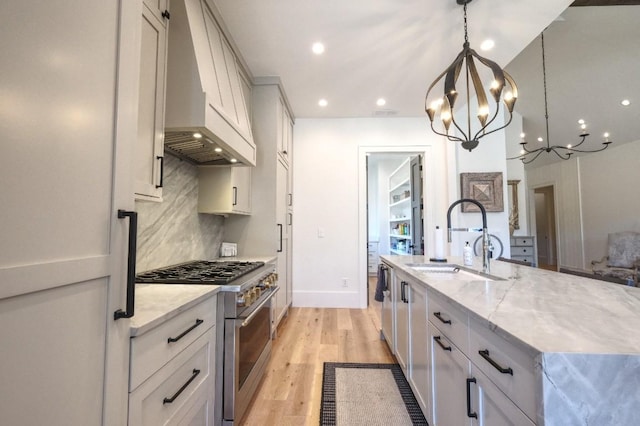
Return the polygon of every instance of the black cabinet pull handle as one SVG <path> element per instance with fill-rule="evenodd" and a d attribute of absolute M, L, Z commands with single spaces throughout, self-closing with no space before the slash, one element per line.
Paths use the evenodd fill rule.
<path fill-rule="evenodd" d="M 441 338 L 441 336 L 434 336 L 433 338 L 436 342 L 443 350 L 448 351 L 452 351 L 452 350 L 451 346 L 446 346 L 442 343 Z"/>
<path fill-rule="evenodd" d="M 170 14 L 168 10 L 166 10 L 161 13 L 161 15 L 162 17 L 168 20 L 170 19 Z"/>
<path fill-rule="evenodd" d="M 292 224 L 292 213 L 288 213 L 289 221 L 288 225 L 291 226 Z"/>
<path fill-rule="evenodd" d="M 164 166 L 164 157 L 162 156 L 157 156 L 157 159 L 160 160 L 160 180 L 159 184 L 156 185 L 156 188 L 162 188 L 163 186 L 163 180 L 164 170 L 163 172 Z"/>
<path fill-rule="evenodd" d="M 171 337 L 167 338 L 167 343 L 173 343 L 178 341 L 186 335 L 204 322 L 204 320 L 198 319 L 197 318 L 195 324 L 186 330 L 176 337 L 175 338 Z"/>
<path fill-rule="evenodd" d="M 509 367 L 505 368 L 501 366 L 494 360 L 490 357 L 490 355 L 489 350 L 480 350 L 478 353 L 495 368 L 499 371 L 504 374 L 509 374 L 513 376 L 513 370 Z"/>
<path fill-rule="evenodd" d="M 446 320 L 441 316 L 441 312 L 435 312 L 432 314 L 442 322 L 442 323 L 447 324 L 452 324 L 451 320 Z"/>
<path fill-rule="evenodd" d="M 193 369 L 192 375 L 188 380 L 172 397 L 163 399 L 163 405 L 166 404 L 173 403 L 178 396 L 187 388 L 196 377 L 200 374 L 201 370 L 195 369 Z"/>
<path fill-rule="evenodd" d="M 477 413 L 471 411 L 471 383 L 476 383 L 476 379 L 474 378 L 468 378 L 466 379 L 467 401 L 467 416 L 470 418 L 478 418 Z"/>
<path fill-rule="evenodd" d="M 401 281 L 400 286 L 401 286 L 400 291 L 401 289 L 401 301 L 405 303 L 407 303 L 406 296 L 405 287 L 406 283 L 405 281 Z"/>
<path fill-rule="evenodd" d="M 135 286 L 137 242 L 137 212 L 133 211 L 118 210 L 117 217 L 120 219 L 129 218 L 128 249 L 126 303 L 126 310 L 119 309 L 114 312 L 114 321 L 123 318 L 130 318 L 134 316 L 135 304 Z"/>
<path fill-rule="evenodd" d="M 237 205 L 237 188 L 235 185 L 233 188 L 232 186 L 233 194 L 233 199 L 232 204 L 233 206 Z"/>
<path fill-rule="evenodd" d="M 288 194 L 289 198 L 289 201 L 288 206 L 292 206 L 292 193 L 290 193 Z"/>
<path fill-rule="evenodd" d="M 278 248 L 277 252 L 282 252 L 283 250 L 283 225 L 281 224 L 277 224 L 277 225 L 279 228 L 279 250 Z"/>

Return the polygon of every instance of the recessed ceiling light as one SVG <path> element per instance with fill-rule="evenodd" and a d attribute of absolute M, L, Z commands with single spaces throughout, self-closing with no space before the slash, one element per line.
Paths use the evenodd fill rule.
<path fill-rule="evenodd" d="M 621 101 L 621 104 L 624 106 L 629 106 L 631 102 L 627 99 L 625 99 Z"/>
<path fill-rule="evenodd" d="M 543 142 L 543 138 L 542 137 L 538 137 L 538 139 L 536 139 L 540 142 Z"/>
<path fill-rule="evenodd" d="M 222 152 L 222 149 L 220 147 L 216 147 L 215 149 L 214 147 L 214 151 L 218 153 Z"/>
<path fill-rule="evenodd" d="M 323 43 L 319 42 L 317 42 L 312 45 L 312 49 L 313 53 L 317 55 L 321 55 L 325 51 L 325 47 Z"/>
<path fill-rule="evenodd" d="M 379 98 L 376 102 L 377 106 L 384 106 L 386 104 L 386 100 L 383 98 Z"/>
<path fill-rule="evenodd" d="M 482 42 L 480 46 L 481 50 L 486 51 L 490 50 L 495 46 L 495 42 L 493 40 L 489 39 L 487 39 Z"/>
<path fill-rule="evenodd" d="M 318 103 L 318 105 L 322 107 L 326 107 L 328 105 L 328 101 L 325 99 L 320 99 Z"/>
<path fill-rule="evenodd" d="M 578 123 L 582 125 L 583 124 L 585 124 L 585 121 L 583 119 L 579 119 L 578 122 Z"/>
<path fill-rule="evenodd" d="M 234 158 L 231 158 L 230 161 L 232 163 L 236 163 L 238 160 Z"/>
<path fill-rule="evenodd" d="M 198 132 L 194 132 L 196 133 L 193 133 L 193 137 L 197 139 L 198 139 L 202 138 L 202 134 Z"/>

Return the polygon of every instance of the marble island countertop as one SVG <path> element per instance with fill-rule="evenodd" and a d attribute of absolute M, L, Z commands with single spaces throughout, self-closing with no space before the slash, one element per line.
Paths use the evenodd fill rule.
<path fill-rule="evenodd" d="M 433 263 L 423 256 L 380 256 L 386 263 L 414 278 L 462 307 L 478 320 L 487 322 L 489 327 L 496 333 L 529 351 L 533 356 L 537 353 L 566 353 L 640 355 L 640 288 L 630 287 L 582 277 L 492 260 L 490 275 L 504 279 L 497 281 L 441 280 L 429 279 L 427 275 L 406 265 L 426 263 Z M 481 258 L 474 258 L 474 265 L 468 268 L 482 272 Z M 449 257 L 449 264 L 463 265 L 461 257 Z"/>
<path fill-rule="evenodd" d="M 219 292 L 221 286 L 215 285 L 141 284 L 136 284 L 135 313 L 130 323 L 130 336 L 135 337 L 155 327 L 213 295 Z"/>

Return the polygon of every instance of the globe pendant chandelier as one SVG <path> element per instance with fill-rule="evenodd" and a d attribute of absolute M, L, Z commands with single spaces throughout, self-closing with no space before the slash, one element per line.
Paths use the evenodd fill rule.
<path fill-rule="evenodd" d="M 506 127 L 511 122 L 513 109 L 517 98 L 517 88 L 513 79 L 494 62 L 479 55 L 469 45 L 467 25 L 467 4 L 473 0 L 456 0 L 458 4 L 463 5 L 464 21 L 464 40 L 463 49 L 445 71 L 440 74 L 428 89 L 425 100 L 425 110 L 429 118 L 432 131 L 439 135 L 447 137 L 450 141 L 461 142 L 462 147 L 470 151 L 477 147 L 481 138 Z M 459 92 L 457 82 L 463 68 L 466 77 L 464 99 L 466 103 L 466 123 L 459 123 L 454 116 L 454 110 Z M 489 81 L 485 88 L 478 72 L 476 61 L 488 68 L 493 76 L 493 80 Z M 505 125 L 492 125 L 500 111 L 501 100 L 508 114 Z M 478 122 L 472 126 L 472 116 L 471 105 L 474 95 L 477 100 L 477 109 L 475 113 Z M 444 91 L 431 98 L 431 91 L 444 79 Z M 444 133 L 434 128 L 434 121 L 438 114 L 444 128 Z M 452 123 L 456 130 L 458 135 L 449 133 Z M 495 103 L 491 108 L 487 98 L 492 98 Z M 473 93 L 470 89 L 473 84 Z"/>
<path fill-rule="evenodd" d="M 586 125 L 583 119 L 579 121 L 581 132 L 579 135 L 580 141 L 574 145 L 569 144 L 565 146 L 559 145 L 550 145 L 547 93 L 546 65 L 545 56 L 544 33 L 541 33 L 542 66 L 543 74 L 544 103 L 545 111 L 546 139 L 546 146 L 530 150 L 527 148 L 524 133 L 521 134 L 521 147 L 520 155 L 507 159 L 519 159 L 525 164 L 529 164 L 538 158 L 543 152 L 556 154 L 561 160 L 569 160 L 572 154 L 577 152 L 582 153 L 591 153 L 605 150 L 612 143 L 609 139 L 609 134 L 605 132 L 604 136 L 605 140 L 602 147 L 594 150 L 578 149 L 585 141 L 589 134 L 586 130 Z M 543 141 L 543 138 L 538 138 L 539 143 Z"/>

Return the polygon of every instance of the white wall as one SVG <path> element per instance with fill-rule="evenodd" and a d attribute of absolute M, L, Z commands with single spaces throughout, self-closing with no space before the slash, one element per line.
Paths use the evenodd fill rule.
<path fill-rule="evenodd" d="M 422 152 L 425 156 L 424 172 L 425 236 L 426 256 L 433 256 L 433 231 L 436 225 L 446 228 L 446 212 L 450 203 L 460 198 L 460 172 L 502 172 L 505 179 L 503 195 L 506 202 L 506 159 L 504 133 L 500 132 L 482 139 L 480 146 L 470 153 L 434 134 L 428 127 L 428 118 L 303 119 L 296 120 L 294 160 L 294 191 L 296 195 L 293 248 L 293 306 L 366 307 L 366 246 L 367 236 L 365 203 L 367 178 L 365 168 L 366 152 Z M 491 233 L 500 236 L 508 256 L 508 212 L 488 213 L 488 226 Z M 481 225 L 480 213 L 460 213 L 459 207 L 453 214 L 453 226 L 477 227 Z M 446 248 L 447 253 L 462 255 L 460 242 L 477 238 L 480 234 L 456 235 L 454 243 Z M 324 237 L 319 237 L 319 229 L 324 230 Z M 347 287 L 342 286 L 343 278 L 347 279 Z"/>
<path fill-rule="evenodd" d="M 425 198 L 428 202 L 426 217 L 439 217 L 440 224 L 446 212 L 446 174 L 444 142 L 430 131 L 427 118 L 300 119 L 296 120 L 294 162 L 295 219 L 293 223 L 293 306 L 354 307 L 366 307 L 366 214 L 364 208 L 366 193 L 366 172 L 364 166 L 367 151 L 390 152 L 394 149 L 404 151 L 428 151 L 425 160 L 428 185 L 425 185 Z M 326 233 L 321 239 L 317 233 L 321 227 Z M 347 287 L 342 286 L 343 278 L 347 278 Z"/>
<path fill-rule="evenodd" d="M 636 182 L 640 181 L 640 169 L 637 164 L 640 157 L 640 140 L 617 146 L 613 145 L 605 151 L 586 155 L 577 158 L 527 170 L 527 182 L 530 200 L 533 197 L 533 189 L 554 184 L 555 192 L 556 226 L 558 245 L 558 261 L 560 267 L 575 269 L 591 270 L 591 260 L 598 260 L 607 254 L 607 234 L 627 230 L 640 231 L 640 198 L 634 188 Z"/>

